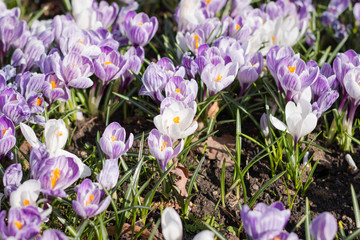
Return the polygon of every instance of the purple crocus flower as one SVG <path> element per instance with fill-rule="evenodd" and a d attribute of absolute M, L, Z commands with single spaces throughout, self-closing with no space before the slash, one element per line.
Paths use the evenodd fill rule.
<path fill-rule="evenodd" d="M 202 73 L 204 68 L 209 64 L 211 64 L 215 66 L 220 63 L 225 64 L 225 61 L 221 55 L 219 48 L 212 46 L 214 47 L 210 47 L 206 44 L 205 44 L 198 48 L 198 55 L 195 60 L 195 61 L 198 66 L 199 70 L 198 69 L 200 76 Z"/>
<path fill-rule="evenodd" d="M 125 53 L 124 57 L 127 61 L 128 63 L 127 67 L 129 68 L 122 74 L 119 85 L 120 83 L 119 93 L 123 93 L 124 91 L 128 86 L 135 78 L 134 73 L 135 74 L 139 74 L 142 64 L 144 60 L 144 50 L 143 48 L 139 46 L 140 47 L 132 47 Z M 133 74 L 128 70 L 131 70 L 134 74 Z"/>
<path fill-rule="evenodd" d="M 174 76 L 174 77 L 170 79 L 170 81 L 166 84 L 165 89 L 166 96 L 174 98 L 178 101 L 180 101 L 187 105 L 188 105 L 196 99 L 198 91 L 198 86 L 197 82 L 193 79 L 189 81 L 190 80 L 185 80 L 182 78 L 178 76 Z"/>
<path fill-rule="evenodd" d="M 37 208 L 33 206 L 28 206 L 21 208 L 11 208 L 8 213 L 7 220 L 7 225 L 5 219 L 6 211 L 2 211 L 0 214 L 0 239 L 7 239 L 13 237 L 13 239 L 33 239 L 40 231 L 41 217 L 39 212 Z"/>
<path fill-rule="evenodd" d="M 97 20 L 101 22 L 103 27 L 107 29 L 108 28 L 112 25 L 115 20 L 117 16 L 119 11 L 119 7 L 117 3 L 113 2 L 110 6 L 106 1 L 102 1 L 99 3 L 98 3 L 95 1 L 94 0 L 92 7 L 96 12 L 97 18 Z"/>
<path fill-rule="evenodd" d="M 99 28 L 95 30 L 88 30 L 84 32 L 88 37 L 90 41 L 90 44 L 94 45 L 100 49 L 105 47 L 108 48 L 115 50 L 118 50 L 119 46 L 119 42 L 115 40 L 113 36 L 107 29 L 103 28 Z"/>
<path fill-rule="evenodd" d="M 102 150 L 107 156 L 110 159 L 116 159 L 127 152 L 131 147 L 133 143 L 134 137 L 132 133 L 130 133 L 129 137 L 126 143 L 125 144 L 126 133 L 125 129 L 118 123 L 117 122 L 113 122 L 107 126 L 101 138 L 100 139 L 100 146 Z"/>
<path fill-rule="evenodd" d="M 18 92 L 12 88 L 8 88 L 8 89 L 3 90 L 0 95 L 0 111 L 11 120 L 15 123 L 13 124 L 19 124 L 20 122 L 28 120 L 31 116 L 30 109 L 24 97 Z"/>
<path fill-rule="evenodd" d="M 277 73 L 278 68 L 281 61 L 285 58 L 294 56 L 295 54 L 292 48 L 287 46 L 283 47 L 273 46 L 268 52 L 266 58 L 266 63 L 267 67 L 274 78 L 276 84 L 279 89 L 282 90 L 281 85 L 278 78 Z"/>
<path fill-rule="evenodd" d="M 326 26 L 334 22 L 343 11 L 347 9 L 350 3 L 350 0 L 331 0 L 328 6 L 328 10 L 324 11 L 320 19 L 324 26 Z"/>
<path fill-rule="evenodd" d="M 13 192 L 14 191 L 20 186 L 23 174 L 21 166 L 21 164 L 11 164 L 5 171 L 3 178 L 4 191 L 5 195 L 5 196 L 9 197 L 12 191 Z"/>
<path fill-rule="evenodd" d="M 225 5 L 227 1 L 225 0 L 202 0 L 202 7 L 205 11 L 205 16 L 208 18 L 214 17 L 216 13 L 222 9 Z"/>
<path fill-rule="evenodd" d="M 0 159 L 4 157 L 15 145 L 16 141 L 15 134 L 15 128 L 13 123 L 10 119 L 3 115 L 0 115 Z"/>
<path fill-rule="evenodd" d="M 79 30 L 73 33 L 67 37 L 64 36 L 59 39 L 59 45 L 60 49 L 64 55 L 66 55 L 72 52 L 76 52 L 82 56 L 84 56 L 88 57 L 92 59 L 97 58 L 101 52 L 100 47 L 95 45 L 91 41 L 91 35 L 86 33 Z"/>
<path fill-rule="evenodd" d="M 108 50 L 103 48 L 101 53 L 97 59 L 95 59 L 94 64 L 95 70 L 95 74 L 102 82 L 105 87 L 110 81 L 118 78 L 122 75 L 123 75 L 126 70 L 127 72 L 128 64 L 128 63 L 126 59 L 117 51 L 112 50 L 108 51 Z"/>
<path fill-rule="evenodd" d="M 111 200 L 111 196 L 107 196 L 104 200 L 104 192 L 98 184 L 94 183 L 89 179 L 85 179 L 82 183 L 74 188 L 77 193 L 77 199 L 72 201 L 72 206 L 75 212 L 84 219 L 92 217 L 101 213 L 106 210 L 109 205 Z"/>
<path fill-rule="evenodd" d="M 359 24 L 360 22 L 360 3 L 355 3 L 355 5 L 353 7 L 353 11 L 354 17 Z"/>
<path fill-rule="evenodd" d="M 293 233 L 289 233 L 284 231 L 271 231 L 264 234 L 259 238 L 257 239 L 260 240 L 270 239 L 279 240 L 299 240 L 299 238 L 297 234 L 292 232 Z"/>
<path fill-rule="evenodd" d="M 162 90 L 164 89 L 166 84 L 168 80 L 166 75 L 158 64 L 154 63 L 151 63 L 144 72 L 142 80 L 143 84 L 139 92 L 139 95 L 147 95 L 151 97 L 155 102 L 159 103 L 165 98 L 162 94 Z"/>
<path fill-rule="evenodd" d="M 116 186 L 119 176 L 119 171 L 118 160 L 116 159 L 109 159 L 105 160 L 103 168 L 97 177 L 98 182 L 106 189 L 109 190 Z"/>
<path fill-rule="evenodd" d="M 40 238 L 37 239 L 40 240 L 49 240 L 47 239 L 56 240 L 68 240 L 68 237 L 62 232 L 56 229 L 49 229 L 45 230 Z"/>
<path fill-rule="evenodd" d="M 173 149 L 172 139 L 167 135 L 163 134 L 160 133 L 157 129 L 153 129 L 150 133 L 148 139 L 148 141 L 150 152 L 154 157 L 158 160 L 159 164 L 163 171 L 166 171 L 166 166 L 169 160 L 173 159 L 175 157 L 180 153 L 183 148 L 184 144 L 183 140 Z"/>
<path fill-rule="evenodd" d="M 22 74 L 18 74 L 15 79 L 15 82 L 18 87 L 19 92 L 24 96 L 26 100 L 28 100 L 30 96 L 34 95 L 33 94 L 41 91 L 44 83 L 45 77 L 45 75 L 43 74 L 34 73 L 30 72 L 26 72 Z"/>
<path fill-rule="evenodd" d="M 314 219 L 312 221 L 310 227 L 310 232 L 312 236 L 313 236 L 315 240 L 333 240 L 337 231 L 337 222 L 335 218 L 331 213 L 327 212 L 323 212 Z"/>
<path fill-rule="evenodd" d="M 60 156 L 48 159 L 46 159 L 39 167 L 38 174 L 38 179 L 41 183 L 42 192 L 46 195 L 61 197 L 68 197 L 64 190 L 70 186 L 79 179 L 80 175 L 79 168 L 77 164 L 73 158 L 69 157 Z"/>
<path fill-rule="evenodd" d="M 75 52 L 72 52 L 66 55 L 62 61 L 58 58 L 53 58 L 52 66 L 54 70 L 57 77 L 61 80 L 65 82 L 68 87 L 79 88 L 88 88 L 93 85 L 93 81 L 89 77 L 94 73 L 94 68 L 92 60 Z M 55 55 L 58 53 L 54 53 Z"/>
<path fill-rule="evenodd" d="M 336 76 L 333 71 L 330 64 L 325 62 L 320 71 L 320 73 L 318 77 L 312 85 L 311 88 L 313 99 L 316 100 L 324 93 L 328 91 L 330 91 L 337 88 L 338 83 L 336 79 Z"/>
<path fill-rule="evenodd" d="M 243 206 L 241 212 L 241 216 L 245 231 L 253 239 L 259 239 L 266 234 L 273 232 L 281 232 L 284 228 L 290 217 L 290 210 L 286 210 L 284 206 L 281 202 L 276 202 L 269 206 L 263 203 L 258 203 L 252 212 L 247 204 Z"/>
<path fill-rule="evenodd" d="M 70 93 L 69 88 L 67 88 L 64 82 L 57 78 L 56 74 L 47 74 L 43 85 L 43 95 L 49 99 L 49 103 L 51 104 L 57 100 L 62 101 L 67 101 L 70 95 Z"/>
<path fill-rule="evenodd" d="M 245 64 L 241 65 L 239 69 L 238 74 L 238 79 L 240 84 L 241 90 L 240 95 L 241 97 L 244 93 L 250 86 L 252 84 L 258 79 L 263 68 L 263 58 L 262 53 L 258 52 L 251 57 L 249 54 L 247 57 L 248 59 L 245 60 Z"/>
<path fill-rule="evenodd" d="M 189 52 L 185 52 L 183 55 L 182 59 L 181 64 L 185 69 L 186 71 L 186 75 L 188 79 L 195 79 L 199 68 L 197 64 L 194 59 L 194 57 L 190 56 L 192 54 Z"/>
<path fill-rule="evenodd" d="M 316 115 L 318 119 L 320 118 L 322 114 L 326 112 L 338 98 L 339 96 L 339 95 L 338 91 L 334 90 L 330 90 L 323 93 L 322 94 L 318 99 L 317 101 L 312 104 L 312 109 L 313 111 Z"/>
<path fill-rule="evenodd" d="M 229 63 L 225 65 L 221 63 L 215 66 L 215 68 L 212 64 L 208 64 L 204 69 L 201 75 L 201 79 L 205 84 L 209 92 L 210 97 L 211 96 L 222 90 L 231 84 L 234 80 L 236 76 L 238 67 L 237 63 L 229 62 L 231 63 Z"/>
<path fill-rule="evenodd" d="M 131 11 L 129 12 L 128 12 L 125 18 L 124 25 L 125 31 L 128 38 L 131 42 L 133 45 L 137 45 L 144 46 L 149 43 L 155 34 L 158 28 L 158 22 L 155 16 L 150 18 L 144 13 L 140 13 L 138 14 L 137 15 L 135 11 Z"/>
<path fill-rule="evenodd" d="M 19 21 L 18 18 L 20 16 L 16 16 L 9 14 L 0 17 L 0 46 L 1 56 L 5 57 L 11 45 L 15 48 L 21 48 L 25 45 L 30 34 L 27 24 L 24 20 Z"/>
<path fill-rule="evenodd" d="M 295 55 L 296 56 L 284 58 L 279 64 L 277 71 L 277 77 L 280 83 L 282 88 L 286 95 L 286 100 L 288 102 L 294 99 L 296 102 L 300 99 L 301 95 L 305 89 L 311 85 L 317 79 L 319 72 L 319 67 L 308 67 L 305 63 L 299 56 Z"/>
<path fill-rule="evenodd" d="M 38 40 L 35 38 L 31 38 L 27 43 L 25 47 L 24 51 L 18 48 L 14 52 L 11 59 L 11 64 L 16 67 L 19 66 L 19 71 L 23 73 L 23 72 L 31 70 L 35 65 L 36 62 L 39 61 L 42 54 L 45 54 L 45 47 L 42 41 Z"/>

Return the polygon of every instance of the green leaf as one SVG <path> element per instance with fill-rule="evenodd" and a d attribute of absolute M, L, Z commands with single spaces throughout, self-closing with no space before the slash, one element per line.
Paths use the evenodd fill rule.
<path fill-rule="evenodd" d="M 360 215 L 359 206 L 357 198 L 353 185 L 351 183 L 351 194 L 353 205 L 354 212 L 355 218 L 356 227 L 359 228 L 360 228 Z"/>

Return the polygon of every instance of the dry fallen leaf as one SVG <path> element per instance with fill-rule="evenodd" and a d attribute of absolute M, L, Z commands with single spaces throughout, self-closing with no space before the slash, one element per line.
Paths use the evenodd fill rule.
<path fill-rule="evenodd" d="M 208 118 L 215 118 L 216 115 L 219 110 L 218 102 L 217 101 L 213 103 L 208 112 Z"/>
<path fill-rule="evenodd" d="M 223 163 L 224 158 L 226 160 L 225 165 L 226 167 L 230 166 L 234 164 L 234 162 L 231 158 L 231 157 L 226 150 L 224 146 L 225 145 L 235 157 L 236 153 L 235 149 L 236 145 L 236 141 L 235 136 L 229 135 L 230 134 L 225 134 L 220 137 L 214 136 L 209 137 L 208 139 L 199 146 L 199 151 L 203 152 L 204 145 L 207 144 L 207 150 L 206 148 L 208 158 L 212 160 L 219 160 L 217 163 L 217 167 L 221 168 Z"/>
<path fill-rule="evenodd" d="M 177 164 L 173 170 L 170 172 L 176 175 L 177 180 L 175 183 L 175 185 L 179 188 L 181 196 L 186 197 L 188 197 L 188 194 L 186 188 L 186 184 L 189 176 L 188 172 L 189 173 L 188 169 L 185 168 L 182 164 L 178 163 Z"/>

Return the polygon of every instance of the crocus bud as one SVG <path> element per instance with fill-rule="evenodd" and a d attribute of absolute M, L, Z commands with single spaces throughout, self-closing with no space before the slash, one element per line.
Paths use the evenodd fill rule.
<path fill-rule="evenodd" d="M 172 208 L 171 207 L 167 207 L 163 212 L 161 216 L 161 222 L 162 232 L 165 240 L 181 240 L 183 235 L 183 231 L 182 222 L 180 217 L 178 213 Z"/>
<path fill-rule="evenodd" d="M 193 239 L 194 240 L 214 240 L 215 235 L 214 232 L 213 232 L 209 230 L 204 230 L 202 231 L 196 235 L 195 236 Z"/>
<path fill-rule="evenodd" d="M 5 186 L 4 192 L 7 197 L 10 196 L 11 192 L 17 189 L 20 184 L 23 174 L 20 164 L 12 164 L 6 169 L 3 178 L 3 182 L 4 188 Z"/>
<path fill-rule="evenodd" d="M 65 234 L 60 231 L 56 229 L 48 229 L 44 231 L 43 234 L 38 240 L 44 240 L 48 239 L 57 240 L 68 240 L 68 238 Z"/>
<path fill-rule="evenodd" d="M 303 166 L 305 166 L 309 167 L 308 163 L 309 157 L 309 151 L 308 151 L 304 154 L 303 161 Z"/>
<path fill-rule="evenodd" d="M 354 173 L 358 172 L 358 169 L 353 159 L 350 154 L 346 154 L 345 157 L 345 159 L 349 165 L 350 169 L 351 167 L 351 172 Z"/>
<path fill-rule="evenodd" d="M 263 133 L 265 138 L 267 138 L 269 135 L 269 129 L 268 125 L 267 114 L 265 113 L 263 113 L 260 119 L 260 126 L 261 130 Z"/>
<path fill-rule="evenodd" d="M 115 186 L 119 177 L 119 173 L 118 160 L 116 159 L 107 159 L 109 160 L 105 160 L 105 162 L 103 168 L 97 177 L 98 182 L 106 189 L 109 190 Z"/>
<path fill-rule="evenodd" d="M 312 236 L 313 236 L 315 240 L 333 240 L 337 231 L 337 222 L 334 216 L 328 212 L 323 212 L 314 219 L 311 223 L 310 228 L 310 232 Z"/>

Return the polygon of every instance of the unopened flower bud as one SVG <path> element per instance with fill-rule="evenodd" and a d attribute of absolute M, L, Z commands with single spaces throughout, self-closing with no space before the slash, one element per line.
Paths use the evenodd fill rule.
<path fill-rule="evenodd" d="M 353 159 L 350 154 L 346 154 L 345 157 L 345 159 L 349 165 L 350 169 L 351 167 L 351 172 L 354 173 L 358 172 L 358 169 Z"/>

